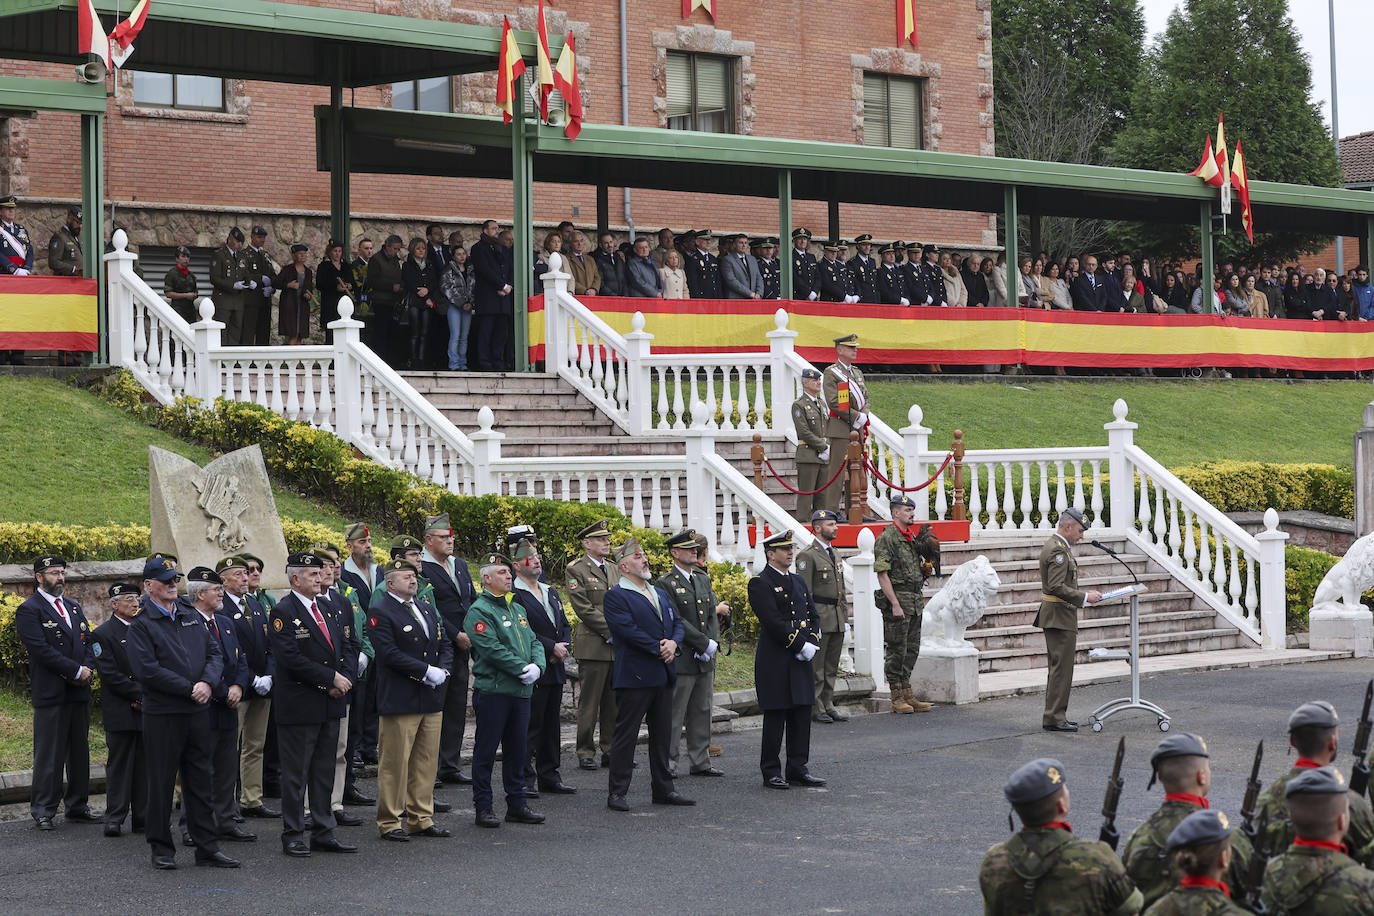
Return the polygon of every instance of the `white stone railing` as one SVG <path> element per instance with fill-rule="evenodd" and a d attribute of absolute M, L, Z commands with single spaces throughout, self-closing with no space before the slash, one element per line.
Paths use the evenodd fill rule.
<path fill-rule="evenodd" d="M 179 397 L 192 393 L 198 384 L 195 374 L 199 368 L 194 357 L 197 341 L 191 328 L 163 297 L 146 284 L 134 271 L 136 256 L 127 250 L 127 239 L 121 229 L 115 233 L 115 251 L 105 256 L 108 280 L 109 351 L 112 364 L 124 367 L 162 404 L 170 404 Z"/>

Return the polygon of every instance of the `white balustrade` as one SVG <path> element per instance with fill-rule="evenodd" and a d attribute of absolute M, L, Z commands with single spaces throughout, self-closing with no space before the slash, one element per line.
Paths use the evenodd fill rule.
<path fill-rule="evenodd" d="M 195 381 L 197 335 L 168 302 L 135 273 L 136 255 L 128 250 L 127 234 L 117 229 L 112 240 L 113 250 L 105 256 L 108 280 L 108 308 L 111 362 L 126 368 L 162 404 L 166 405 L 183 396 L 197 396 Z M 214 343 L 219 344 L 217 327 L 214 331 Z"/>

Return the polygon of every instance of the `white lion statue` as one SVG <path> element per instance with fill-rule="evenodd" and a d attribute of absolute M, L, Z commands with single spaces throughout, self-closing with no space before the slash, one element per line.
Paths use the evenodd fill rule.
<path fill-rule="evenodd" d="M 925 605 L 922 623 L 922 644 L 944 648 L 972 647 L 964 638 L 964 632 L 983 616 L 988 602 L 1000 587 L 1000 579 L 989 560 L 982 554 L 954 569 L 943 587 Z"/>
<path fill-rule="evenodd" d="M 1328 572 L 1314 592 L 1312 611 L 1323 610 L 1330 612 L 1348 611 L 1362 608 L 1360 595 L 1374 586 L 1374 531 L 1356 540 L 1341 559 Z"/>

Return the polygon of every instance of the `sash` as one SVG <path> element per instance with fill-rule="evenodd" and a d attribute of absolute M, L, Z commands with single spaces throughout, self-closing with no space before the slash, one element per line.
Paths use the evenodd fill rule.
<path fill-rule="evenodd" d="M 2 227 L 0 227 L 0 235 L 18 255 L 8 255 L 9 259 L 16 267 L 23 268 L 27 262 L 27 254 L 28 250 L 26 246 Z"/>
<path fill-rule="evenodd" d="M 840 364 L 836 363 L 829 368 L 839 377 L 837 397 L 840 411 L 851 409 L 855 411 L 862 412 L 867 405 L 861 387 L 853 382 L 849 376 L 841 369 Z"/>

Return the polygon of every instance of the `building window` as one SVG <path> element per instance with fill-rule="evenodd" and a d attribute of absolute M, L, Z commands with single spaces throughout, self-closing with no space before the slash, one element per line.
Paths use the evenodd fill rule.
<path fill-rule="evenodd" d="M 864 145 L 917 149 L 924 149 L 923 122 L 923 81 L 915 78 L 870 72 L 864 74 Z"/>
<path fill-rule="evenodd" d="M 416 111 L 447 113 L 453 111 L 453 96 L 450 77 L 436 77 L 431 78 L 392 83 L 392 108 Z"/>
<path fill-rule="evenodd" d="M 735 133 L 733 96 L 734 70 L 733 59 L 699 54 L 668 51 L 666 58 L 667 125 L 670 129 L 728 133 Z"/>
<path fill-rule="evenodd" d="M 202 76 L 134 71 L 133 77 L 134 103 L 140 105 L 184 109 L 212 111 L 224 111 L 224 82 L 222 78 Z"/>

